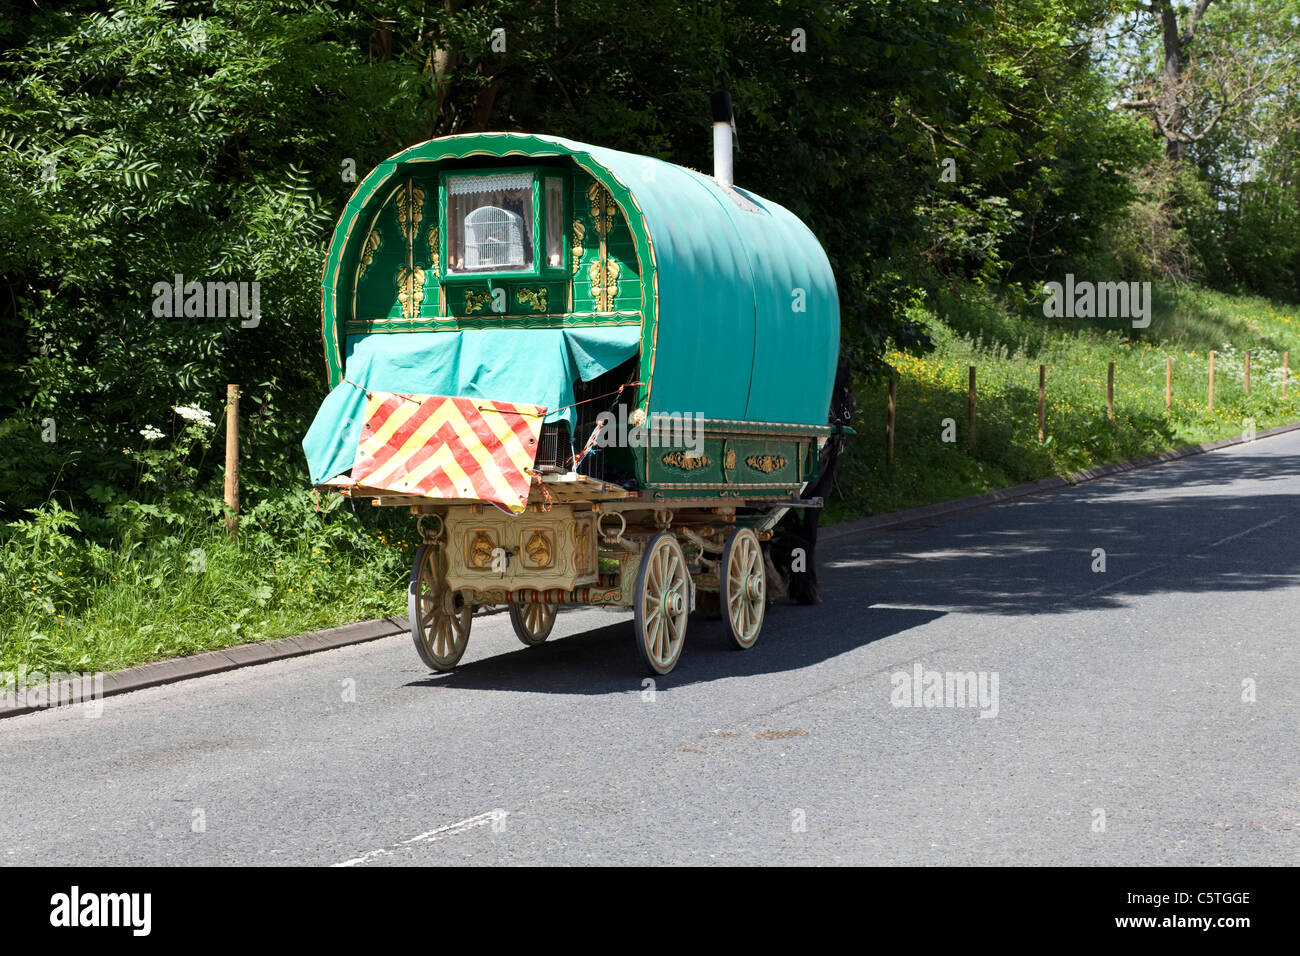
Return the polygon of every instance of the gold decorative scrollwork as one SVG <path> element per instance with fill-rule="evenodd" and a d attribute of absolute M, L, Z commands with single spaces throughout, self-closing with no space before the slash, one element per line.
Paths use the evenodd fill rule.
<path fill-rule="evenodd" d="M 410 319 L 418 315 L 424 296 L 423 289 L 425 278 L 425 271 L 418 267 L 400 269 L 397 279 L 399 291 L 398 296 L 403 318 Z"/>
<path fill-rule="evenodd" d="M 405 265 L 397 274 L 398 297 L 403 318 L 411 319 L 418 316 L 424 295 L 425 270 L 415 262 L 415 244 L 423 214 L 424 190 L 408 180 L 396 197 L 397 216 L 401 232 L 406 241 L 406 254 Z"/>
<path fill-rule="evenodd" d="M 491 303 L 492 299 L 491 292 L 483 291 L 466 290 L 465 297 L 465 309 L 466 313 L 475 313 Z"/>
<path fill-rule="evenodd" d="M 573 236 L 573 243 L 571 248 L 572 264 L 572 273 L 576 275 L 580 267 L 582 258 L 584 251 L 585 225 L 579 220 L 574 220 L 572 224 Z"/>
<path fill-rule="evenodd" d="M 428 241 L 432 271 L 436 275 L 440 273 L 439 250 L 439 227 L 434 225 L 428 235 Z"/>
<path fill-rule="evenodd" d="M 590 211 L 597 230 L 602 239 L 606 237 L 612 228 L 614 220 L 618 213 L 618 208 L 608 189 L 598 182 L 593 182 L 588 189 L 588 197 L 590 201 Z"/>
<path fill-rule="evenodd" d="M 381 242 L 381 238 L 378 230 L 372 230 L 367 239 L 363 248 L 361 263 L 359 272 L 357 277 L 358 281 L 364 276 L 380 246 Z"/>
<path fill-rule="evenodd" d="M 746 458 L 746 463 L 753 469 L 769 474 L 786 466 L 788 461 L 785 457 L 778 455 L 754 455 Z"/>
<path fill-rule="evenodd" d="M 618 293 L 618 282 L 620 267 L 617 261 L 609 260 L 602 255 L 601 259 L 592 263 L 589 269 L 595 312 L 608 312 L 614 310 L 614 300 Z"/>
<path fill-rule="evenodd" d="M 408 188 L 397 195 L 397 213 L 403 236 L 407 239 L 408 243 L 414 243 L 423 214 L 424 190 L 408 182 Z"/>
<path fill-rule="evenodd" d="M 546 287 L 541 287 L 535 290 L 524 288 L 519 289 L 516 294 L 520 302 L 531 307 L 536 312 L 543 313 L 547 312 L 547 305 L 548 291 Z"/>
<path fill-rule="evenodd" d="M 679 450 L 664 455 L 661 460 L 664 464 L 684 470 L 690 471 L 706 467 L 712 463 L 707 455 L 702 455 L 691 457 L 686 455 L 684 451 Z"/>
<path fill-rule="evenodd" d="M 725 456 L 724 467 L 729 471 L 735 468 L 736 464 L 736 457 L 734 449 L 729 449 Z"/>
<path fill-rule="evenodd" d="M 593 182 L 588 189 L 588 197 L 590 201 L 590 210 L 599 238 L 599 260 L 591 265 L 588 272 L 591 282 L 591 292 L 597 312 L 613 311 L 615 298 L 618 292 L 619 264 L 608 257 L 607 240 L 618 214 L 618 207 L 608 189 L 600 182 Z"/>

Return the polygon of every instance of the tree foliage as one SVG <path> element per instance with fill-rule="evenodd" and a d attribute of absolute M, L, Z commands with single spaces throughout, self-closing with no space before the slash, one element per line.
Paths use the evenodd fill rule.
<path fill-rule="evenodd" d="M 726 87 L 737 105 L 736 181 L 793 209 L 824 242 L 839 279 L 846 349 L 862 367 L 877 363 L 888 347 L 925 348 L 926 334 L 908 318 L 908 306 L 946 282 L 971 281 L 1029 289 L 1064 265 L 1101 255 L 1108 226 L 1122 222 L 1137 189 L 1132 174 L 1154 158 L 1154 142 L 1138 117 L 1115 109 L 1106 29 L 1126 7 L 1110 0 L 843 0 L 651 0 L 632 6 L 607 0 L 124 0 L 115 4 L 76 0 L 58 7 L 13 2 L 0 28 L 0 350 L 0 508 L 11 514 L 56 493 L 76 507 L 97 487 L 101 497 L 140 495 L 147 428 L 179 433 L 172 407 L 192 402 L 217 413 L 228 381 L 245 386 L 245 478 L 254 490 L 299 487 L 305 480 L 298 443 L 324 387 L 319 338 L 319 275 L 330 231 L 353 187 L 377 161 L 430 136 L 492 128 L 548 132 L 709 169 L 709 93 Z M 1295 224 L 1277 211 L 1295 208 L 1295 131 L 1268 147 L 1270 179 L 1233 186 L 1234 219 L 1211 222 L 1234 279 L 1262 283 L 1295 254 Z M 155 316 L 154 285 L 177 277 L 260 283 L 260 322 Z M 1209 183 L 1214 161 L 1258 155 L 1222 124 L 1193 151 Z M 185 478 L 194 490 L 213 489 L 209 466 Z M 42 422 L 53 419 L 58 441 L 41 441 Z"/>

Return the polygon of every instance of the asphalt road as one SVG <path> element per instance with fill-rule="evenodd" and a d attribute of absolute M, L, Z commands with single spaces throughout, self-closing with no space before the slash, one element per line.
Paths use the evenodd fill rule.
<path fill-rule="evenodd" d="M 1295 864 L 1300 860 L 1300 433 L 1292 433 L 913 528 L 854 539 L 823 550 L 825 603 L 812 609 L 776 604 L 753 651 L 729 651 L 719 623 L 692 624 L 679 668 L 651 688 L 643 683 L 627 613 L 581 609 L 563 612 L 547 645 L 525 650 L 502 615 L 476 619 L 464 665 L 452 675 L 430 676 L 404 636 L 107 699 L 99 719 L 73 707 L 0 721 L 0 861 L 9 864 L 342 864 L 365 866 L 476 863 Z M 983 675 L 985 699 L 903 706 L 919 670 Z M 1105 572 L 1095 571 L 1094 549 L 1105 549 Z"/>

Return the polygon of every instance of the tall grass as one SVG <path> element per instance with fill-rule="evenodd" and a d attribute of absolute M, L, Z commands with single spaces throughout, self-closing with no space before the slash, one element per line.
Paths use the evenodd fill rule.
<path fill-rule="evenodd" d="M 935 351 L 921 357 L 892 352 L 886 357 L 899 376 L 894 466 L 885 467 L 886 379 L 858 381 L 857 437 L 850 442 L 826 520 L 838 520 L 933 502 L 1239 434 L 1300 420 L 1300 391 L 1293 379 L 1285 399 L 1281 396 L 1282 352 L 1288 349 L 1300 361 L 1300 307 L 1194 289 L 1159 286 L 1150 328 L 1139 331 L 1113 324 L 1045 319 L 1031 308 L 1019 312 L 989 297 L 944 295 L 918 316 L 935 340 Z M 968 446 L 967 411 L 968 366 L 977 367 L 976 445 Z M 1037 441 L 1038 364 L 1046 365 L 1046 440 Z M 1107 362 L 1115 361 L 1114 420 L 1106 417 Z M 1215 407 L 1207 408 L 1209 350 L 1215 350 Z M 1173 359 L 1173 402 L 1165 413 L 1165 358 Z M 1251 393 L 1244 390 L 1244 350 L 1251 350 Z M 956 442 L 943 441 L 947 418 L 955 426 Z"/>
<path fill-rule="evenodd" d="M 405 611 L 405 581 L 415 545 L 413 528 L 364 525 L 337 497 L 323 502 L 318 513 L 312 493 L 300 491 L 260 503 L 243 519 L 237 540 L 232 541 L 221 520 L 175 522 L 165 514 L 144 513 L 134 527 L 123 529 L 111 547 L 79 535 L 83 519 L 51 502 L 23 521 L 7 524 L 0 554 L 0 670 L 56 672 L 110 670 L 160 658 L 262 640 Z"/>

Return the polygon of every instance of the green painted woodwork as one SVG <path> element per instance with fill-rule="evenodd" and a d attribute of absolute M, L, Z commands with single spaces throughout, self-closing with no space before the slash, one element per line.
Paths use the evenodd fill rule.
<path fill-rule="evenodd" d="M 659 446 L 635 450 L 639 465 L 637 477 L 642 487 L 659 491 L 670 497 L 705 497 L 739 489 L 779 494 L 798 490 L 804 483 L 814 477 L 809 468 L 809 448 L 816 448 L 816 439 L 809 436 L 758 436 L 706 430 L 701 456 L 688 457 L 680 447 Z"/>
<path fill-rule="evenodd" d="M 504 315 L 487 313 L 464 316 L 430 316 L 415 320 L 394 319 L 350 320 L 346 327 L 346 334 L 376 334 L 419 331 L 448 331 L 491 328 L 509 329 L 530 328 L 598 328 L 618 326 L 640 326 L 640 313 L 626 313 L 508 314 Z"/>
<path fill-rule="evenodd" d="M 403 312 L 398 297 L 398 274 L 407 265 L 408 243 L 403 233 L 398 214 L 398 197 L 404 190 L 409 177 L 390 185 L 382 206 L 371 217 L 364 234 L 360 238 L 362 245 L 358 258 L 365 260 L 356 271 L 355 292 L 355 312 L 371 318 L 403 319 Z M 426 192 L 420 205 L 421 218 L 412 249 L 414 265 L 426 271 L 425 291 L 433 290 L 435 294 L 431 305 L 427 300 L 421 307 L 421 314 L 437 314 L 436 280 L 429 272 L 431 265 L 428 242 L 435 205 L 430 201 L 428 180 L 412 180 Z M 378 246 L 373 249 L 366 245 L 372 235 L 378 240 Z"/>
<path fill-rule="evenodd" d="M 512 158 L 520 165 L 539 158 L 568 158 L 576 166 L 569 191 L 573 217 L 591 224 L 590 210 L 577 205 L 585 176 L 607 187 L 620 212 L 607 245 L 620 265 L 620 278 L 633 272 L 641 278 L 635 307 L 641 314 L 641 380 L 651 383 L 637 395 L 638 405 L 651 411 L 700 412 L 711 418 L 817 425 L 825 423 L 838 345 L 838 304 L 834 279 L 823 250 L 808 229 L 783 207 L 742 190 L 725 190 L 707 176 L 658 160 L 546 136 L 508 133 L 487 133 L 447 137 L 413 146 L 376 167 L 359 186 L 337 226 L 323 277 L 323 329 L 331 384 L 342 378 L 341 339 L 347 319 L 378 317 L 352 314 L 351 286 L 368 227 L 395 184 L 408 176 L 423 184 L 434 180 L 437 163 Z M 590 282 L 574 281 L 574 308 L 580 312 L 584 285 L 590 303 Z M 588 229 L 580 275 L 589 265 L 595 238 Z M 420 315 L 429 314 L 435 297 L 426 292 Z M 615 305 L 630 304 L 621 285 Z"/>
<path fill-rule="evenodd" d="M 572 176 L 569 204 L 572 211 L 571 218 L 566 225 L 572 245 L 572 224 L 575 220 L 581 223 L 584 230 L 582 259 L 573 275 L 573 309 L 580 311 L 594 311 L 596 307 L 596 294 L 591 269 L 599 262 L 600 238 L 591 209 L 589 188 L 599 181 L 591 176 Z M 635 242 L 631 229 L 620 211 L 613 222 L 606 240 L 606 259 L 616 265 L 618 270 L 617 289 L 612 306 L 614 310 L 641 310 L 641 278 Z"/>

